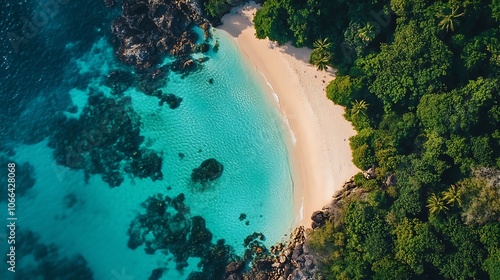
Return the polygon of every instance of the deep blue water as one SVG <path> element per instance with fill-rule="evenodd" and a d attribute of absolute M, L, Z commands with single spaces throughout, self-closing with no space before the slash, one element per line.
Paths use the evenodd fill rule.
<path fill-rule="evenodd" d="M 268 246 L 283 239 L 294 223 L 292 209 L 292 194 L 293 188 L 284 137 L 288 135 L 279 114 L 266 97 L 265 87 L 257 73 L 243 61 L 231 39 L 216 31 L 213 36 L 220 42 L 220 51 L 195 56 L 209 58 L 202 69 L 185 77 L 169 71 L 160 82 L 162 91 L 183 98 L 178 109 L 171 109 L 166 105 L 160 106 L 157 97 L 144 94 L 139 88 L 143 76 L 117 60 L 110 44 L 110 23 L 120 10 L 105 8 L 103 1 L 59 1 L 63 4 L 42 7 L 52 1 L 21 1 L 14 3 L 2 0 L 0 24 L 1 41 L 0 112 L 0 165 L 6 166 L 0 174 L 5 182 L 0 192 L 0 219 L 7 224 L 7 163 L 16 162 L 16 273 L 9 272 L 5 261 L 0 267 L 0 279 L 147 279 L 152 275 L 162 275 L 162 279 L 185 279 L 197 275 L 198 279 L 209 279 L 228 261 L 242 257 L 246 249 L 242 241 L 253 232 L 262 232 L 266 238 L 256 243 Z M 215 158 L 225 167 L 220 178 L 202 185 L 191 180 L 191 171 L 209 158 Z M 117 94 L 107 78 L 115 70 L 136 82 L 128 84 L 125 91 Z M 50 14 L 37 30 L 22 29 L 26 21 L 35 22 L 42 11 Z M 0 233 L 1 253 L 7 252 L 7 231 Z"/>

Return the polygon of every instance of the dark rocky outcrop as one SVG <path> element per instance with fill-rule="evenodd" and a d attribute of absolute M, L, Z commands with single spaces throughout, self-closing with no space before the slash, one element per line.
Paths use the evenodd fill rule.
<path fill-rule="evenodd" d="M 213 181 L 217 179 L 222 175 L 224 166 L 214 158 L 210 158 L 202 162 L 199 167 L 193 169 L 191 176 L 191 180 L 195 183 L 199 183 L 204 184 L 210 181 Z"/>
<path fill-rule="evenodd" d="M 236 272 L 226 276 L 226 280 L 233 279 L 260 279 L 279 280 L 284 279 L 299 280 L 306 279 L 304 280 L 314 279 L 314 275 L 317 271 L 315 258 L 310 254 L 305 245 L 306 238 L 304 227 L 297 227 L 291 235 L 287 244 L 280 243 L 276 246 L 272 246 L 269 253 L 265 253 L 260 256 L 255 256 L 253 260 L 253 265 L 251 270 L 243 274 Z M 243 278 L 237 278 L 241 276 Z"/>
<path fill-rule="evenodd" d="M 134 66 L 139 69 L 145 69 L 149 68 L 157 63 L 163 54 L 171 54 L 177 56 L 182 56 L 189 55 L 194 47 L 197 39 L 197 35 L 189 29 L 195 24 L 201 26 L 207 26 L 208 20 L 203 10 L 202 1 L 194 0 L 155 1 L 141 0 L 123 0 L 122 11 L 122 15 L 114 20 L 111 27 L 112 32 L 119 42 L 119 46 L 116 52 L 119 58 L 125 63 Z M 112 6 L 112 1 L 106 0 L 106 4 Z"/>
<path fill-rule="evenodd" d="M 312 228 L 315 229 L 315 228 L 323 226 L 325 224 L 329 217 L 329 213 L 321 210 L 318 210 L 313 213 L 311 217 L 312 223 Z"/>

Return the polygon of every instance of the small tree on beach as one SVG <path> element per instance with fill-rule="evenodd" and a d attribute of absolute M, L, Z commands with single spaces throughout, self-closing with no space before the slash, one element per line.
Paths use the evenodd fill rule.
<path fill-rule="evenodd" d="M 320 52 L 324 52 L 328 50 L 330 48 L 331 44 L 328 40 L 327 38 L 323 39 L 318 39 L 313 43 L 314 51 Z"/>
<path fill-rule="evenodd" d="M 318 70 L 323 71 L 328 69 L 328 66 L 332 57 L 331 56 L 330 54 L 325 54 L 327 53 L 323 54 L 320 57 L 316 58 L 313 60 L 313 64 L 317 67 Z"/>
<path fill-rule="evenodd" d="M 325 38 L 326 39 L 320 39 L 316 40 L 313 44 L 314 49 L 310 57 L 310 62 L 317 67 L 318 70 L 323 71 L 328 69 L 328 66 L 332 57 L 329 51 L 331 44 L 331 43 L 327 41 L 329 40 Z"/>

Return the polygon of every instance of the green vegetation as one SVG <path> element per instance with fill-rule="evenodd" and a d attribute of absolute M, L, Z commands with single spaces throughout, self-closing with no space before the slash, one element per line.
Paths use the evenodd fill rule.
<path fill-rule="evenodd" d="M 329 51 L 330 46 L 331 48 L 331 43 L 328 42 L 328 39 L 317 39 L 313 44 L 314 49 L 311 55 L 310 60 L 312 64 L 317 66 L 317 69 L 323 71 L 327 69 L 327 65 L 330 64 L 330 59 L 331 61 L 332 57 Z"/>
<path fill-rule="evenodd" d="M 345 116 L 359 133 L 350 139 L 354 163 L 363 170 L 376 166 L 376 179 L 366 180 L 361 174 L 355 175 L 355 183 L 362 191 L 356 192 L 339 206 L 332 220 L 312 233 L 309 243 L 318 253 L 325 279 L 500 279 L 500 0 L 435 1 L 425 0 L 350 0 L 267 0 L 254 18 L 258 38 L 267 37 L 280 43 L 291 41 L 294 45 L 314 48 L 310 61 L 322 70 L 331 65 L 339 71 L 337 77 L 327 88 L 327 97 L 346 108 Z"/>
<path fill-rule="evenodd" d="M 232 5 L 230 4 L 234 2 L 235 1 L 229 0 L 203 0 L 206 11 L 208 14 L 214 17 L 219 17 L 231 9 Z"/>

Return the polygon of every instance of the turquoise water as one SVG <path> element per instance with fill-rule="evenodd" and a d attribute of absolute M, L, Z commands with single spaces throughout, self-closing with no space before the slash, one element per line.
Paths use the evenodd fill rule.
<path fill-rule="evenodd" d="M 172 110 L 165 106 L 159 107 L 157 98 L 144 94 L 131 87 L 124 94 L 131 97 L 134 110 L 141 116 L 141 133 L 145 138 L 143 146 L 163 154 L 163 180 L 156 181 L 126 177 L 120 187 L 111 188 L 97 175 L 91 175 L 86 184 L 83 171 L 72 170 L 56 164 L 53 158 L 53 150 L 47 146 L 47 139 L 33 145 L 17 145 L 12 159 L 19 163 L 28 162 L 35 167 L 36 183 L 24 196 L 18 198 L 17 205 L 18 224 L 23 229 L 28 229 L 39 235 L 41 243 L 55 245 L 60 258 L 80 254 L 85 258 L 96 279 L 111 279 L 122 280 L 120 275 L 135 276 L 135 279 L 146 279 L 154 268 L 167 268 L 161 279 L 183 279 L 192 271 L 198 270 L 199 259 L 190 258 L 184 272 L 177 271 L 171 255 L 157 251 L 152 255 L 146 254 L 142 246 L 134 250 L 127 247 L 129 237 L 127 233 L 130 223 L 143 208 L 139 205 L 152 195 L 159 193 L 172 197 L 184 192 L 192 216 L 199 215 L 205 219 L 207 228 L 213 233 L 213 242 L 222 238 L 241 255 L 244 249 L 242 239 L 254 232 L 262 232 L 266 237 L 265 244 L 269 246 L 284 239 L 293 226 L 293 187 L 284 139 L 287 135 L 278 112 L 270 102 L 257 72 L 244 62 L 231 38 L 217 32 L 221 47 L 217 53 L 209 52 L 210 60 L 204 64 L 203 69 L 184 78 L 171 72 L 163 91 L 182 97 L 183 101 L 178 109 Z M 102 85 L 102 78 L 118 65 L 106 40 L 100 39 L 87 54 L 73 61 L 78 66 L 80 74 L 92 76 L 86 89 L 71 89 L 69 93 L 73 102 L 78 108 L 76 113 L 64 112 L 68 116 L 78 117 L 87 100 L 89 87 L 95 87 L 110 96 L 110 89 Z M 215 158 L 225 166 L 223 174 L 208 190 L 200 191 L 190 181 L 191 170 L 207 158 Z M 19 271 L 33 266 L 33 256 L 27 256 L 17 264 Z M 71 207 L 67 206 L 68 196 L 76 199 Z M 242 212 L 248 217 L 243 221 L 238 218 Z M 2 202 L 0 208 L 7 209 L 6 204 Z M 178 153 L 182 153 L 186 156 L 181 159 Z"/>

